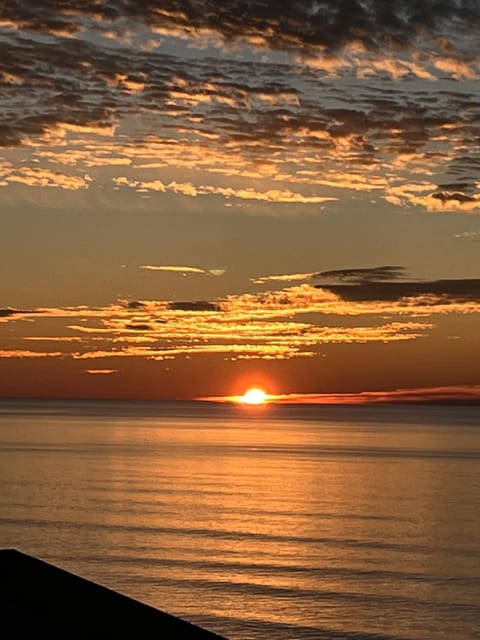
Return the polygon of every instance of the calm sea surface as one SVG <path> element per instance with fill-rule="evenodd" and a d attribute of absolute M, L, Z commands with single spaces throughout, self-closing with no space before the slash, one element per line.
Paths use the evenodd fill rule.
<path fill-rule="evenodd" d="M 401 640 L 472 640 L 480 637 L 480 408 L 398 407 L 237 407 L 192 403 L 77 403 L 4 401 L 0 403 L 0 547 L 16 547 L 217 632 L 233 640 Z"/>

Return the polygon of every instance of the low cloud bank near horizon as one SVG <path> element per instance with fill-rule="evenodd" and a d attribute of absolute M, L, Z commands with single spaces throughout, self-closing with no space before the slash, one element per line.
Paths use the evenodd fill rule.
<path fill-rule="evenodd" d="M 387 390 L 373 390 L 348 393 L 295 393 L 266 395 L 266 403 L 276 405 L 292 404 L 321 405 L 374 405 L 407 404 L 419 405 L 426 404 L 449 405 L 463 404 L 480 405 L 480 385 L 445 385 L 447 386 L 431 387 L 406 388 Z M 242 400 L 240 396 L 208 396 L 197 398 L 197 400 L 211 402 L 237 402 Z"/>

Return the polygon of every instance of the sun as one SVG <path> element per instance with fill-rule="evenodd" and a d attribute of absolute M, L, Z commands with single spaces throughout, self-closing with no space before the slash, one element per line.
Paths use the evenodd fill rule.
<path fill-rule="evenodd" d="M 238 399 L 242 403 L 252 405 L 258 405 L 262 404 L 266 402 L 268 398 L 268 394 L 263 390 L 259 388 L 255 387 L 256 388 L 251 388 L 246 391 L 243 396 Z"/>

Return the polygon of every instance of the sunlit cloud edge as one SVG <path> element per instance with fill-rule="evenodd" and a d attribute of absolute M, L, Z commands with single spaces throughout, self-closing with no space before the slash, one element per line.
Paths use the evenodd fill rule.
<path fill-rule="evenodd" d="M 388 390 L 365 391 L 350 393 L 302 393 L 268 394 L 262 404 L 281 405 L 359 405 L 382 404 L 480 404 L 480 385 L 456 385 L 450 386 L 403 388 Z M 228 396 L 207 396 L 195 398 L 197 401 L 217 403 L 242 403 L 242 396 L 236 395 Z"/>

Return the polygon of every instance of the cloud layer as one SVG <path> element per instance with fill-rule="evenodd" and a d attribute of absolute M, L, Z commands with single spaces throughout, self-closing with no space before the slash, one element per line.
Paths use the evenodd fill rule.
<path fill-rule="evenodd" d="M 420 404 L 424 403 L 445 405 L 466 403 L 476 405 L 480 404 L 480 385 L 465 385 L 461 386 L 428 387 L 396 389 L 389 391 L 367 391 L 356 393 L 338 393 L 308 394 L 296 393 L 270 396 L 268 401 L 275 404 L 339 404 L 343 405 L 350 404 L 354 405 L 373 404 L 386 404 L 395 403 Z M 200 398 L 201 400 L 221 402 L 238 400 L 238 397 L 212 397 Z"/>
<path fill-rule="evenodd" d="M 454 314 L 480 314 L 480 279 L 467 279 L 426 281 L 406 280 L 401 266 L 385 266 L 368 268 L 342 269 L 313 274 L 313 281 L 328 276 L 329 280 L 318 284 L 306 282 L 260 293 L 245 293 L 212 300 L 133 300 L 97 308 L 81 307 L 49 308 L 27 311 L 6 309 L 0 321 L 10 325 L 23 319 L 30 320 L 14 347 L 1 350 L 0 357 L 19 358 L 61 357 L 85 360 L 92 360 L 131 357 L 162 360 L 183 357 L 219 355 L 229 359 L 248 359 L 281 360 L 319 355 L 326 345 L 361 343 L 387 343 L 422 339 L 435 332 L 436 325 L 442 318 Z M 109 367 L 89 367 L 88 371 L 111 371 Z M 38 344 L 38 351 L 31 347 Z"/>
<path fill-rule="evenodd" d="M 13 0 L 6 0 L 2 6 L 3 20 L 37 32 L 75 34 L 84 29 L 87 20 L 101 31 L 107 25 L 120 31 L 131 27 L 132 23 L 142 24 L 159 33 L 182 33 L 189 36 L 194 32 L 216 33 L 227 41 L 234 39 L 247 40 L 257 45 L 277 49 L 310 49 L 315 46 L 329 51 L 340 49 L 351 43 L 359 43 L 366 48 L 376 50 L 388 46 L 400 49 L 411 46 L 419 38 L 435 39 L 444 37 L 451 48 L 452 31 L 466 31 L 480 24 L 477 3 L 471 0 L 426 0 L 420 4 L 412 0 L 405 0 L 401 3 L 387 3 L 381 0 L 350 0 L 346 2 L 331 0 L 304 0 L 300 1 L 252 0 L 247 6 L 240 0 L 222 3 L 205 0 L 157 0 L 146 2 L 135 0 L 66 2 L 62 0 L 40 0 L 34 4 L 17 3 Z"/>
<path fill-rule="evenodd" d="M 174 0 L 167 2 L 64 2 L 60 0 L 20 3 L 8 0 L 3 4 L 0 25 L 0 109 L 0 144 L 4 149 L 0 167 L 0 186 L 12 189 L 46 187 L 71 191 L 126 190 L 154 199 L 166 194 L 186 198 L 213 198 L 238 206 L 262 202 L 277 207 L 328 208 L 346 196 L 371 200 L 380 198 L 396 207 L 417 207 L 434 212 L 478 212 L 480 208 L 478 139 L 480 135 L 479 57 L 474 34 L 480 23 L 478 2 L 470 0 L 387 3 L 376 0 L 285 2 L 258 0 L 245 4 Z"/>

